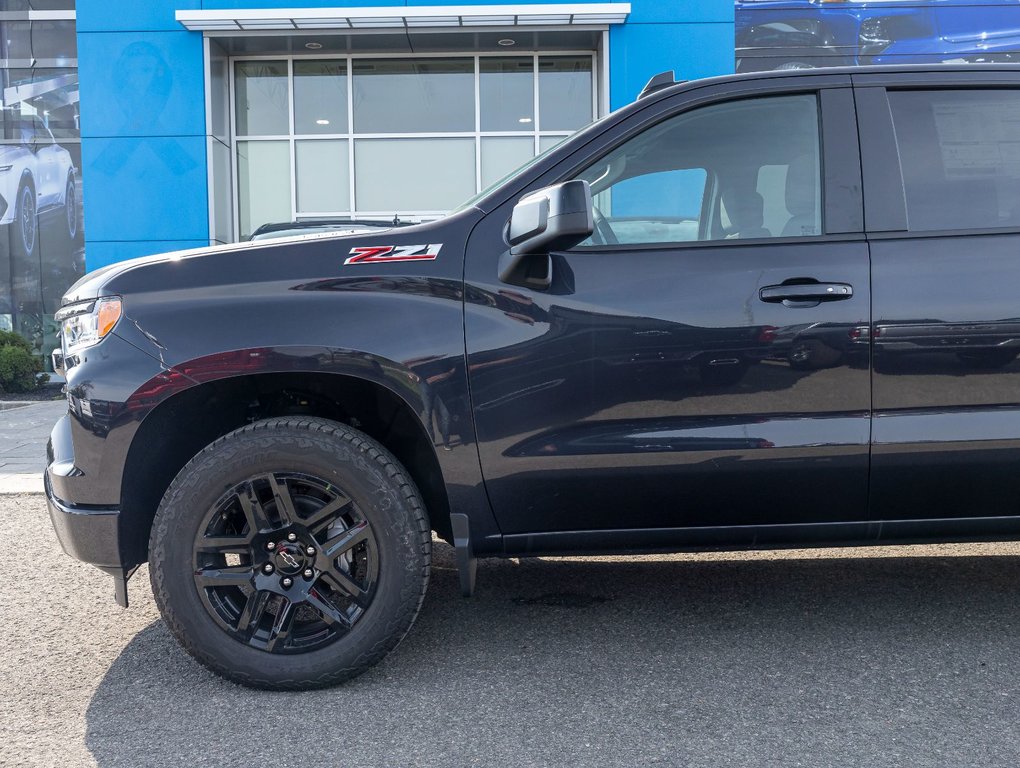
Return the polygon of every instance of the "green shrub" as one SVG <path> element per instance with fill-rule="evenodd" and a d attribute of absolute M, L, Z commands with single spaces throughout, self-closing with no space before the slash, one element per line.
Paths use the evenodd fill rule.
<path fill-rule="evenodd" d="M 0 330 L 0 347 L 9 346 L 21 348 L 27 352 L 31 352 L 32 348 L 30 342 L 20 335 L 12 331 Z"/>
<path fill-rule="evenodd" d="M 38 387 L 42 382 L 37 375 L 41 370 L 40 361 L 31 354 L 29 343 L 15 334 L 0 330 L 0 393 L 5 392 L 15 393 L 32 391 Z M 13 343 L 9 343 L 10 337 L 14 339 Z"/>

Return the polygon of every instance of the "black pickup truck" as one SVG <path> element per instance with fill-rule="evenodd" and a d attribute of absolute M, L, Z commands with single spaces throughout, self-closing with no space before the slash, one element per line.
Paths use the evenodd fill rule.
<path fill-rule="evenodd" d="M 415 620 L 429 579 L 432 532 L 454 545 L 463 592 L 473 591 L 476 558 L 1004 539 L 1020 537 L 1020 141 L 1020 68 L 973 65 L 763 73 L 667 85 L 656 79 L 637 102 L 590 125 L 438 222 L 348 235 L 329 233 L 163 255 L 121 263 L 87 275 L 64 296 L 57 367 L 66 373 L 69 410 L 52 431 L 45 481 L 53 525 L 66 552 L 113 575 L 117 599 L 126 606 L 128 577 L 147 560 L 158 606 L 183 647 L 214 671 L 247 685 L 289 689 L 334 684 L 360 673 L 393 649 Z"/>

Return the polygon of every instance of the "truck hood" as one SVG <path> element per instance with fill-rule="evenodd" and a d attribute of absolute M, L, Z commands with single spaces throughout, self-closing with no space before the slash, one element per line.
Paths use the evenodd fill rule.
<path fill-rule="evenodd" d="M 126 260 L 102 267 L 86 274 L 70 287 L 62 298 L 62 305 L 91 300 L 111 292 L 103 289 L 116 277 L 132 270 L 152 264 L 213 256 L 217 254 L 259 249 L 275 248 L 284 245 L 310 241 L 355 239 L 359 233 L 344 230 L 335 232 L 318 232 L 293 236 L 204 247 L 163 253 Z M 372 232 L 373 235 L 387 231 L 380 229 Z"/>

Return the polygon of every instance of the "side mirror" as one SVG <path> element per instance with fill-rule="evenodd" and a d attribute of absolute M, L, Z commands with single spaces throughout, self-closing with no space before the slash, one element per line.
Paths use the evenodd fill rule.
<path fill-rule="evenodd" d="M 584 180 L 572 180 L 538 190 L 522 198 L 514 208 L 510 219 L 508 239 L 511 249 L 499 262 L 499 280 L 511 283 L 547 287 L 551 284 L 551 265 L 550 252 L 570 248 L 590 236 L 594 229 L 593 203 L 589 183 Z M 535 264 L 537 257 L 544 257 L 542 265 Z"/>
<path fill-rule="evenodd" d="M 509 231 L 509 242 L 513 254 L 541 254 L 572 247 L 591 235 L 594 228 L 592 198 L 589 183 L 584 180 L 572 180 L 538 190 L 522 198 L 513 209 Z"/>

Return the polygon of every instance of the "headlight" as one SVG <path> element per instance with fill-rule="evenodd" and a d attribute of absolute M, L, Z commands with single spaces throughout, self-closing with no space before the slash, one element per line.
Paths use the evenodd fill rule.
<path fill-rule="evenodd" d="M 122 315 L 122 300 L 118 297 L 105 297 L 93 301 L 79 302 L 62 308 L 55 314 L 55 320 L 60 324 L 63 352 L 66 357 L 77 353 L 100 342 L 116 325 Z"/>

